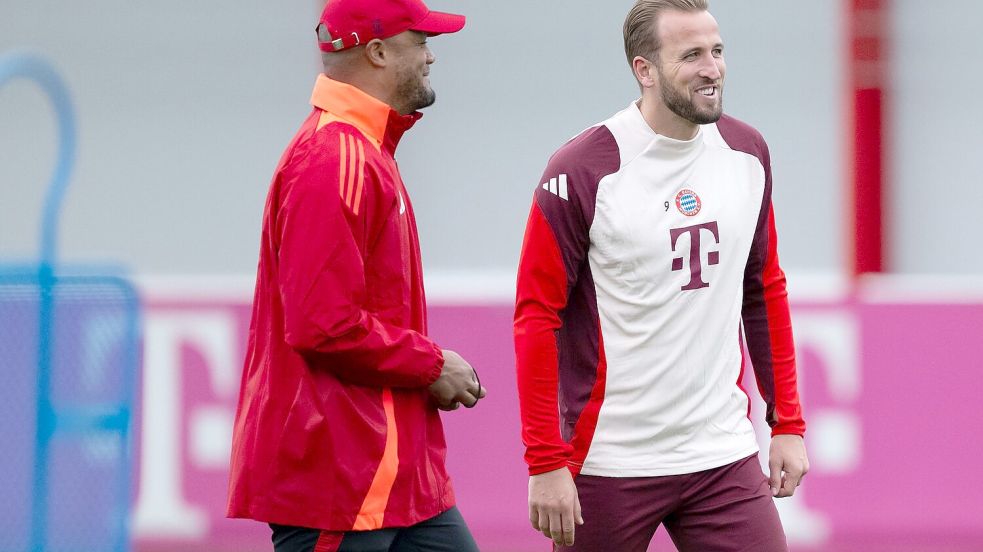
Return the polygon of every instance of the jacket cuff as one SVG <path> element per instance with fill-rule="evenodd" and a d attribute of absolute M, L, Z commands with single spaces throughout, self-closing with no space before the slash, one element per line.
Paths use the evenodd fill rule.
<path fill-rule="evenodd" d="M 435 362 L 433 367 L 425 380 L 425 386 L 429 387 L 431 385 L 438 379 L 441 374 L 444 363 L 444 357 L 442 353 L 442 349 L 435 344 L 433 344 L 435 356 Z"/>

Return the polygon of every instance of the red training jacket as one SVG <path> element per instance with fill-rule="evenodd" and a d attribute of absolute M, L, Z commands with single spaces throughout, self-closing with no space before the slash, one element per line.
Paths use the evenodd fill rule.
<path fill-rule="evenodd" d="M 426 314 L 419 243 L 413 211 L 393 156 L 399 139 L 421 115 L 401 116 L 383 103 L 352 86 L 322 76 L 318 77 L 312 98 L 313 110 L 283 155 L 273 178 L 265 208 L 260 256 L 250 332 L 233 437 L 228 516 L 334 531 L 363 530 L 412 525 L 441 513 L 454 505 L 454 496 L 445 466 L 445 442 L 440 418 L 427 387 L 438 378 L 443 364 L 442 350 L 426 336 Z"/>

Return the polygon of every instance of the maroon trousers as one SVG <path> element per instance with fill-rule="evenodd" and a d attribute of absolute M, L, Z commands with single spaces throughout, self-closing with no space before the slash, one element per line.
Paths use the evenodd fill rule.
<path fill-rule="evenodd" d="M 574 547 L 556 547 L 556 550 L 583 552 L 645 552 L 659 525 L 663 525 L 680 552 L 787 552 L 787 541 L 768 484 L 756 454 L 731 464 L 710 470 L 676 476 L 621 478 L 577 475 L 576 482 L 585 525 L 576 527 Z"/>

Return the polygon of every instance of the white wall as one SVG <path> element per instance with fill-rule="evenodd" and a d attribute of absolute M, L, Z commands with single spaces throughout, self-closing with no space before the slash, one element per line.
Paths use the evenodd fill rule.
<path fill-rule="evenodd" d="M 63 249 L 72 259 L 116 258 L 142 273 L 251 273 L 255 266 L 262 205 L 268 181 L 283 148 L 309 109 L 307 101 L 319 65 L 313 33 L 318 0 L 285 2 L 231 1 L 152 3 L 99 0 L 83 3 L 1 0 L 0 52 L 26 46 L 51 58 L 71 85 L 78 111 L 80 131 L 79 161 L 62 224 Z M 397 152 L 418 212 L 426 265 L 440 269 L 513 270 L 531 195 L 549 154 L 573 134 L 623 107 L 638 94 L 621 50 L 621 25 L 631 1 L 543 0 L 532 2 L 431 0 L 431 7 L 469 15 L 465 32 L 432 40 L 437 59 L 431 77 L 439 99 Z M 843 54 L 840 3 L 773 0 L 716 0 L 712 5 L 727 45 L 726 111 L 760 128 L 771 145 L 776 183 L 775 195 L 782 261 L 789 272 L 839 272 L 844 268 Z M 897 194 L 892 230 L 900 245 L 894 253 L 898 270 L 914 272 L 983 272 L 983 259 L 964 254 L 983 223 L 970 212 L 980 201 L 972 153 L 983 141 L 970 116 L 981 109 L 971 94 L 980 76 L 970 71 L 969 33 L 939 42 L 949 23 L 918 2 L 897 2 L 899 42 L 894 114 L 897 121 L 894 186 Z M 33 250 L 42 189 L 54 156 L 52 117 L 30 86 L 21 83 L 0 88 L 0 256 L 25 255 Z M 929 211 L 929 233 L 902 223 Z M 964 0 L 962 13 L 983 10 Z M 927 243 L 937 247 L 934 256 L 921 254 Z M 910 154 L 929 147 L 933 157 Z M 940 158 L 947 172 L 936 178 Z M 925 114 L 927 105 L 943 116 Z"/>
<path fill-rule="evenodd" d="M 983 6 L 976 0 L 951 0 L 937 5 L 911 0 L 895 0 L 892 72 L 895 78 L 889 93 L 892 100 L 890 114 L 893 119 L 891 178 L 893 196 L 890 229 L 896 240 L 891 256 L 891 265 L 897 272 L 983 274 L 983 257 L 979 253 L 979 241 L 983 233 L 983 104 L 978 97 L 983 85 L 983 73 L 980 69 L 978 28 Z"/>

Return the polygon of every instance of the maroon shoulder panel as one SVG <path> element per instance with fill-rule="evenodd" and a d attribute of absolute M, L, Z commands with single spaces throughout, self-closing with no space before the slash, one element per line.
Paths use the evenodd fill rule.
<path fill-rule="evenodd" d="M 769 331 L 763 276 L 768 251 L 769 237 L 768 215 L 770 210 L 772 191 L 772 177 L 768 147 L 760 133 L 748 124 L 725 115 L 717 123 L 718 130 L 728 145 L 734 150 L 754 155 L 762 164 L 765 176 L 764 190 L 753 239 L 745 271 L 742 313 L 749 352 L 763 399 L 770 409 L 774 408 L 774 378 L 771 339 Z M 767 419 L 772 420 L 771 412 L 767 412 Z"/>
<path fill-rule="evenodd" d="M 599 330 L 596 294 L 589 265 L 586 261 L 589 244 L 589 231 L 593 221 L 598 182 L 605 176 L 619 170 L 621 161 L 618 145 L 611 131 L 606 126 L 596 126 L 585 131 L 560 148 L 550 159 L 536 192 L 536 201 L 553 232 L 562 256 L 570 292 L 566 308 L 560 314 L 562 325 L 557 334 L 558 360 L 560 379 L 559 397 L 562 435 L 568 441 L 594 386 L 599 357 Z M 566 199 L 541 186 L 553 179 L 560 179 L 562 174 L 566 184 Z"/>

